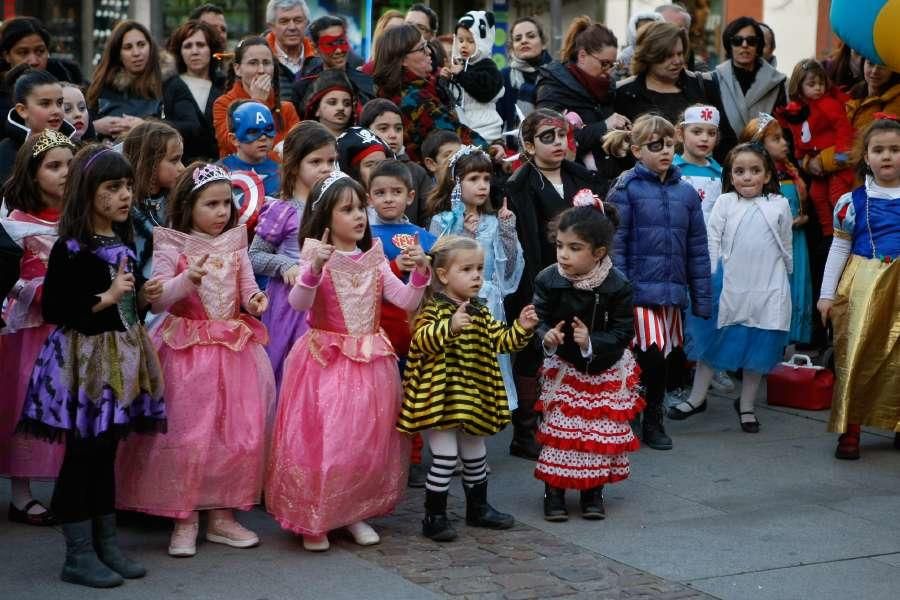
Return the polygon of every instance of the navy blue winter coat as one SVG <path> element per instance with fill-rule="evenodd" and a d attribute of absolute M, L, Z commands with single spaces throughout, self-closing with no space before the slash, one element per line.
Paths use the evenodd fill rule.
<path fill-rule="evenodd" d="M 699 196 L 692 186 L 681 179 L 681 173 L 677 167 L 671 167 L 664 181 L 639 162 L 635 167 L 621 174 L 606 198 L 614 203 L 619 212 L 620 224 L 616 232 L 613 250 L 614 265 L 624 272 L 634 288 L 634 306 L 687 306 L 687 293 L 689 288 L 692 312 L 698 317 L 711 317 L 711 272 L 706 233 Z"/>

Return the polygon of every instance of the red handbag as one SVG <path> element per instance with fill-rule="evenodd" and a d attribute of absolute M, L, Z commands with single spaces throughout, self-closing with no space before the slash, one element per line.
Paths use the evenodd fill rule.
<path fill-rule="evenodd" d="M 811 359 L 806 355 L 798 354 L 793 356 L 789 362 L 783 362 L 776 366 L 767 376 L 767 401 L 769 405 L 789 407 L 806 410 L 824 410 L 831 407 L 834 383 L 834 376 L 832 372 L 824 367 L 813 365 Z"/>

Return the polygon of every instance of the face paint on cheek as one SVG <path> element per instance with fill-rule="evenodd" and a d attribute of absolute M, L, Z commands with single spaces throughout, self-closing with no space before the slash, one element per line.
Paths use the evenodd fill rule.
<path fill-rule="evenodd" d="M 335 36 L 327 35 L 320 36 L 319 39 L 318 49 L 323 53 L 327 55 L 333 55 L 334 53 L 341 52 L 345 54 L 349 53 L 350 47 L 347 39 L 344 34 Z"/>

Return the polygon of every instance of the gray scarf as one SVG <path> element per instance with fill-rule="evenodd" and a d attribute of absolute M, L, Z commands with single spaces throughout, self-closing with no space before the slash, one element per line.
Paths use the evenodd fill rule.
<path fill-rule="evenodd" d="M 511 86 L 518 91 L 525 82 L 524 73 L 535 73 L 539 67 L 527 61 L 511 55 L 509 62 L 510 72 L 509 70 Z M 523 117 L 533 112 L 535 107 L 533 103 L 522 99 L 517 99 L 516 105 L 521 112 Z"/>
<path fill-rule="evenodd" d="M 735 133 L 739 135 L 749 121 L 761 112 L 769 114 L 773 113 L 780 89 L 784 87 L 786 78 L 784 74 L 777 71 L 765 61 L 761 61 L 753 83 L 745 96 L 734 73 L 734 66 L 730 60 L 719 64 L 715 70 L 718 77 L 722 104 L 730 125 Z"/>

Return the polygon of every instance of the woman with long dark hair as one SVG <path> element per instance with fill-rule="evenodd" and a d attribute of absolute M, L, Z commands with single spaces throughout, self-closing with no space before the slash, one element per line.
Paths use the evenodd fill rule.
<path fill-rule="evenodd" d="M 125 134 L 147 117 L 159 117 L 162 109 L 162 81 L 158 45 L 146 27 L 135 20 L 122 21 L 116 26 L 104 48 L 103 54 L 86 95 L 87 104 L 91 112 L 94 127 L 99 136 L 115 138 Z"/>

